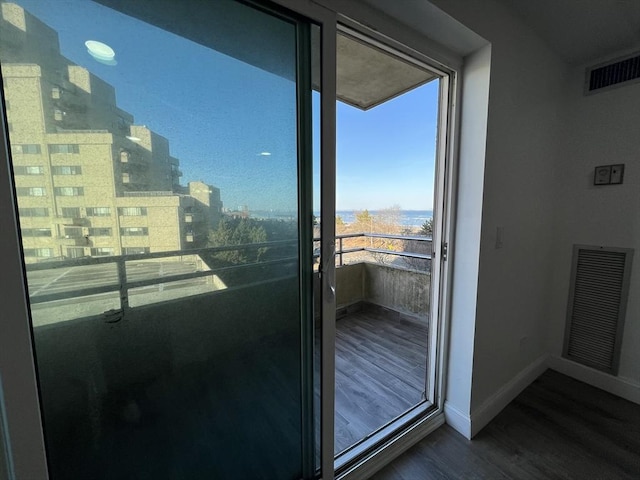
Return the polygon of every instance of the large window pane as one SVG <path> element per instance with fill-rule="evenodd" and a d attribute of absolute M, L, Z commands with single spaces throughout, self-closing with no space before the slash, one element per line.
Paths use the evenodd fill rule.
<path fill-rule="evenodd" d="M 68 0 L 62 3 L 45 0 L 19 0 L 1 4 L 0 49 L 11 149 L 33 325 L 48 457 L 52 479 L 183 478 L 300 478 L 302 474 L 302 407 L 301 328 L 303 295 L 310 295 L 300 277 L 301 248 L 300 233 L 311 239 L 310 211 L 300 211 L 298 137 L 302 109 L 296 79 L 300 77 L 296 43 L 298 24 L 232 0 L 164 2 L 161 9 L 155 1 Z"/>

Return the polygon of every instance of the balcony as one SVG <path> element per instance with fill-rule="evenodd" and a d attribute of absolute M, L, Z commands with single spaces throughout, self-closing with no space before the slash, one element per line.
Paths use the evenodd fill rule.
<path fill-rule="evenodd" d="M 55 223 L 63 226 L 76 227 L 86 227 L 91 226 L 91 222 L 89 218 L 83 217 L 69 217 L 61 215 L 57 215 L 55 218 Z"/>
<path fill-rule="evenodd" d="M 84 247 L 90 245 L 90 240 L 86 237 L 82 236 L 66 235 L 61 236 L 57 237 L 58 243 L 63 246 L 75 246 Z"/>
<path fill-rule="evenodd" d="M 238 433 L 252 428 L 256 435 L 274 435 L 282 441 L 297 441 L 296 432 L 287 432 L 287 416 L 298 409 L 298 337 L 290 322 L 298 318 L 297 277 L 296 242 L 284 241 L 237 246 L 133 255 L 78 259 L 27 267 L 44 414 L 47 424 L 50 454 L 65 461 L 54 463 L 70 470 L 56 473 L 56 478 L 81 478 L 97 464 L 107 466 L 112 479 L 127 474 L 127 464 L 151 449 L 163 451 L 166 464 L 154 466 L 158 477 L 170 469 L 172 459 L 187 452 L 168 448 L 167 444 L 188 446 L 200 456 L 216 448 L 216 442 L 242 441 Z M 344 450 L 394 419 L 423 399 L 427 345 L 427 320 L 430 274 L 401 264 L 402 258 L 428 260 L 428 255 L 378 247 L 375 239 L 408 243 L 407 237 L 356 235 L 338 239 L 337 263 L 336 382 L 336 452 Z M 216 256 L 231 251 L 260 252 L 261 261 L 238 265 L 216 260 Z M 229 422 L 225 413 L 247 408 L 251 404 L 255 413 L 245 418 L 246 426 Z M 274 452 L 258 452 L 252 462 L 268 462 Z M 269 359 L 292 368 L 273 369 Z M 282 406 L 274 417 L 274 408 L 261 408 L 261 404 Z M 193 438 L 204 439 L 202 445 L 193 446 Z M 219 471 L 218 478 L 229 478 L 229 472 Z M 315 289 L 319 289 L 319 277 L 315 274 Z M 214 439 L 202 432 L 215 431 Z M 412 242 L 428 242 L 424 237 Z"/>

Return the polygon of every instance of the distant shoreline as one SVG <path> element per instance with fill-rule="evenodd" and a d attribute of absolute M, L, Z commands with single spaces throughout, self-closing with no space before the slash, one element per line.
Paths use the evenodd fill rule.
<path fill-rule="evenodd" d="M 399 210 L 399 224 L 404 227 L 411 228 L 419 228 L 429 219 L 433 217 L 433 213 L 432 210 Z M 351 224 L 356 222 L 356 214 L 365 211 L 363 210 L 337 210 L 335 215 L 340 217 L 345 224 Z M 370 215 L 375 218 L 387 214 L 387 210 L 368 210 Z"/>
<path fill-rule="evenodd" d="M 400 226 L 414 229 L 418 229 L 429 219 L 433 217 L 433 210 L 399 210 L 398 221 Z M 295 220 L 296 212 L 284 211 L 249 211 L 250 218 L 263 219 Z M 365 210 L 336 210 L 336 217 L 340 217 L 345 224 L 349 225 L 356 222 L 356 215 Z M 387 210 L 382 209 L 380 210 L 367 210 L 374 219 L 383 217 L 390 212 Z M 321 215 L 317 211 L 313 213 L 317 219 Z"/>

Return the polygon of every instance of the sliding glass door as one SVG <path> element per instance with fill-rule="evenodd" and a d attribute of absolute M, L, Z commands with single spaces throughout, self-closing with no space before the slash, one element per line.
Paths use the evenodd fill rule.
<path fill-rule="evenodd" d="M 42 0 L 21 0 L 1 4 L 0 54 L 9 142 L 50 477 L 54 479 L 103 478 L 209 478 L 296 479 L 314 476 L 312 279 L 311 120 L 310 27 L 305 21 L 231 0 L 163 2 L 160 9 L 156 1 L 68 0 L 63 4 Z"/>
<path fill-rule="evenodd" d="M 0 55 L 6 148 L 0 149 L 0 213 L 0 246 L 16 262 L 3 265 L 11 280 L 0 295 L 8 313 L 0 326 L 0 367 L 5 377 L 9 464 L 19 477 L 40 478 L 47 468 L 52 479 L 101 478 L 330 478 L 392 457 L 443 419 L 441 397 L 447 264 L 439 253 L 446 251 L 452 169 L 444 162 L 454 149 L 449 125 L 455 90 L 452 72 L 416 51 L 423 37 L 413 38 L 413 49 L 393 40 L 394 31 L 372 11 L 353 9 L 353 20 L 317 1 L 269 0 L 65 0 L 17 0 L 0 4 Z M 374 315 L 350 331 L 348 316 Z M 385 349 L 365 353 L 358 335 Z M 335 127 L 363 134 L 359 144 Z"/>

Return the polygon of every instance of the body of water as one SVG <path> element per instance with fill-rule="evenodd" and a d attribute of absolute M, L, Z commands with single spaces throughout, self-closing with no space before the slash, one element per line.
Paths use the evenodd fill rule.
<path fill-rule="evenodd" d="M 420 228 L 424 223 L 424 222 L 433 217 L 433 212 L 430 210 L 400 210 L 400 216 L 399 223 L 403 226 L 408 228 L 413 227 Z M 344 223 L 350 224 L 356 222 L 356 215 L 362 211 L 346 210 L 341 210 L 336 212 L 336 216 L 340 217 Z M 389 213 L 374 210 L 370 210 L 369 214 L 373 217 L 385 216 Z"/>
<path fill-rule="evenodd" d="M 399 210 L 399 222 L 403 227 L 412 228 L 420 228 L 428 219 L 433 217 L 433 210 Z M 263 219 L 296 220 L 296 212 L 270 211 L 250 211 L 251 218 Z M 338 210 L 335 215 L 340 217 L 344 223 L 349 224 L 355 223 L 357 214 L 361 212 L 360 210 Z M 369 214 L 373 217 L 384 217 L 390 214 L 384 211 L 369 210 Z M 314 212 L 314 215 L 319 219 L 319 212 Z"/>

